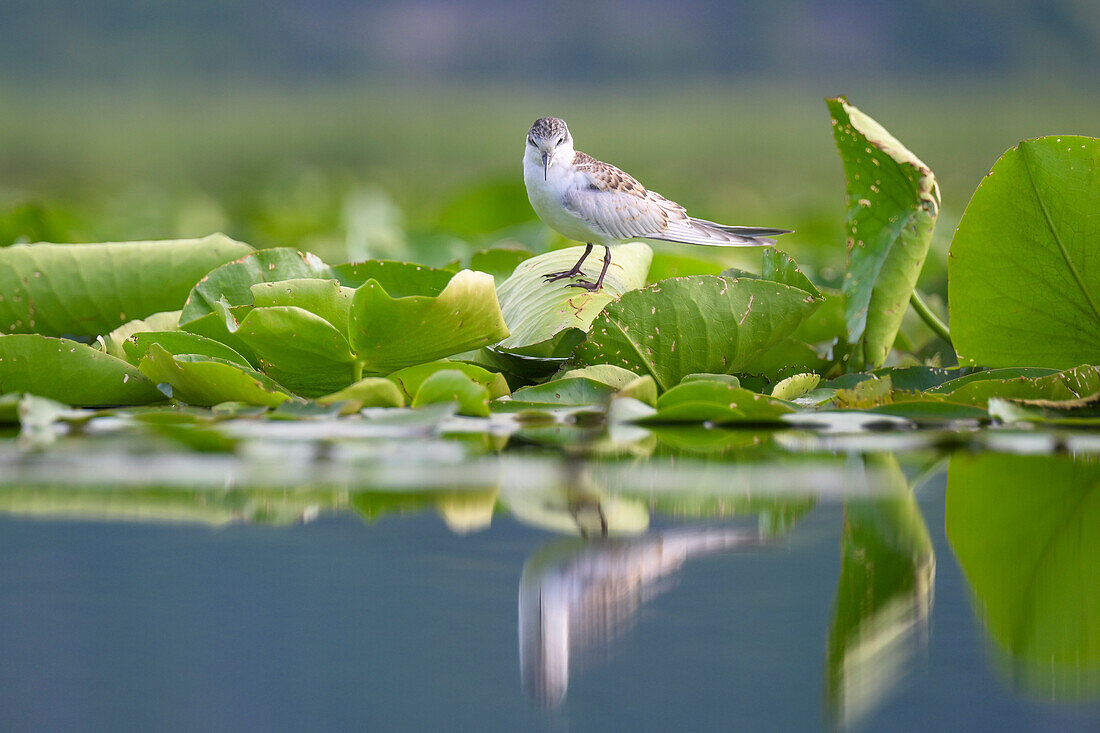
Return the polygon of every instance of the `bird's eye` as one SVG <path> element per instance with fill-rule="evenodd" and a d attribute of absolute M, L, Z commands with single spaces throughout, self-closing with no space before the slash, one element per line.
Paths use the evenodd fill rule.
<path fill-rule="evenodd" d="M 535 144 L 534 138 L 529 136 L 527 139 L 528 144 L 533 146 Z"/>
<path fill-rule="evenodd" d="M 564 141 L 564 137 L 559 137 L 556 143 L 558 145 L 562 144 Z"/>

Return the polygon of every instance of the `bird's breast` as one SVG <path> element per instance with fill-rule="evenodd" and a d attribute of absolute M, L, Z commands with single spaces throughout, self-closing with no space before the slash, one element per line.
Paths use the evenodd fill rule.
<path fill-rule="evenodd" d="M 525 162 L 524 177 L 529 199 L 533 209 L 543 222 L 569 239 L 581 242 L 600 244 L 611 242 L 606 235 L 565 208 L 563 202 L 565 195 L 571 186 L 576 185 L 572 171 L 557 170 L 552 166 L 548 178 L 544 180 L 542 167 Z"/>

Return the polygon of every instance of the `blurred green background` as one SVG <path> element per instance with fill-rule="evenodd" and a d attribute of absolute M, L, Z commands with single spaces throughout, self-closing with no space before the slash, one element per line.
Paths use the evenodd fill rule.
<path fill-rule="evenodd" d="M 143 2 L 136 0 L 5 0 L 0 12 L 0 246 L 19 241 L 94 241 L 191 236 L 220 230 L 256 246 L 295 245 L 335 262 L 381 255 L 441 265 L 481 247 L 517 241 L 536 249 L 562 244 L 535 221 L 522 186 L 520 162 L 526 129 L 534 118 L 552 113 L 568 120 L 578 148 L 616 164 L 701 217 L 730 223 L 794 228 L 784 243 L 821 281 L 836 282 L 843 264 L 844 181 L 822 97 L 841 93 L 878 120 L 934 169 L 941 183 L 945 205 L 922 287 L 944 294 L 946 245 L 974 187 L 1001 153 L 1022 138 L 1057 133 L 1100 135 L 1100 4 L 1093 0 L 877 1 L 813 0 L 560 3 L 322 0 Z M 759 256 L 696 247 L 689 254 L 735 264 Z"/>

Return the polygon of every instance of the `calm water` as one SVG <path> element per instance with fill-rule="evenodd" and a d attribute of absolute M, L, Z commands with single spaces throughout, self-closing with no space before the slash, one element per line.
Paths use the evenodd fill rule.
<path fill-rule="evenodd" d="M 728 463 L 727 493 L 702 480 L 674 494 L 623 486 L 637 474 L 589 472 L 613 488 L 529 496 L 499 491 L 423 495 L 417 491 L 351 493 L 303 509 L 292 490 L 259 495 L 154 492 L 128 505 L 101 488 L 74 499 L 62 489 L 16 489 L 0 497 L 0 730 L 806 730 L 839 726 L 862 730 L 1100 730 L 1097 676 L 1100 486 L 1096 458 L 958 457 L 922 471 L 887 454 L 887 477 L 901 478 L 898 490 L 786 494 L 769 483 L 757 496 L 739 482 L 746 469 Z M 275 525 L 232 521 L 265 513 Z M 281 501 L 299 521 L 279 523 Z M 989 489 L 1003 498 L 993 506 L 981 494 Z"/>

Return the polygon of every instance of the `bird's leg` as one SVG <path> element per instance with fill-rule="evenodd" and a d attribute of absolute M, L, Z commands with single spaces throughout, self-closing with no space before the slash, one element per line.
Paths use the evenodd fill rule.
<path fill-rule="evenodd" d="M 543 276 L 547 282 L 551 282 L 562 279 L 574 277 L 580 274 L 582 265 L 593 249 L 593 244 L 587 243 L 583 254 L 573 267 L 569 270 L 549 273 Z"/>
<path fill-rule="evenodd" d="M 566 287 L 578 287 L 593 292 L 599 290 L 602 286 L 605 277 L 611 261 L 611 253 L 609 245 L 604 245 L 605 251 L 604 261 L 602 269 L 597 281 L 593 283 L 586 281 L 580 281 L 575 283 L 571 283 Z"/>

